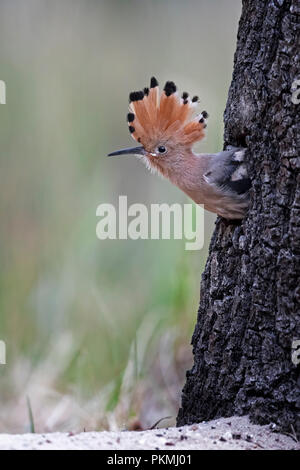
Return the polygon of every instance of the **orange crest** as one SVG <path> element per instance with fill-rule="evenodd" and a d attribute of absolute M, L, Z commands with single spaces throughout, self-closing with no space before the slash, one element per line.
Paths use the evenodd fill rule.
<path fill-rule="evenodd" d="M 198 97 L 196 96 L 190 99 L 188 93 L 184 92 L 180 98 L 176 90 L 176 85 L 172 81 L 166 82 L 163 92 L 159 95 L 159 89 L 157 80 L 153 77 L 151 78 L 150 89 L 146 88 L 142 91 L 132 92 L 129 97 L 130 103 L 130 111 L 127 116 L 129 130 L 134 139 L 143 145 L 147 150 L 151 151 L 152 147 L 159 142 L 166 142 L 172 139 L 174 143 L 190 146 L 204 137 L 204 130 L 206 126 L 205 120 L 209 115 L 204 111 L 196 116 L 193 116 L 195 108 L 198 103 Z"/>

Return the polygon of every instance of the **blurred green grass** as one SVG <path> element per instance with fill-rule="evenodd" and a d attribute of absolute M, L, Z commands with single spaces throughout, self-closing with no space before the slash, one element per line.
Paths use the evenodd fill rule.
<path fill-rule="evenodd" d="M 200 276 L 203 269 L 214 217 L 206 213 L 206 248 L 199 252 L 186 252 L 182 241 L 99 241 L 96 237 L 96 207 L 102 202 L 117 203 L 119 194 L 128 194 L 128 203 L 187 202 L 185 196 L 167 182 L 153 176 L 134 158 L 105 159 L 105 155 L 110 151 L 131 145 L 125 120 L 128 92 L 146 86 L 151 76 L 156 75 L 159 81 L 174 80 L 179 88 L 201 96 L 201 106 L 210 113 L 207 139 L 198 150 L 213 152 L 222 148 L 222 116 L 231 75 L 240 2 L 236 0 L 142 1 L 25 0 L 2 0 L 0 7 L 0 77 L 7 85 L 7 104 L 0 106 L 1 155 L 0 160 L 1 215 L 0 274 L 0 338 L 7 344 L 7 365 L 0 367 L 0 432 L 23 432 L 31 428 L 25 396 L 30 400 L 36 431 L 75 430 L 127 427 L 135 416 L 147 427 L 166 415 L 176 416 L 186 369 L 191 366 L 190 340 L 196 318 Z"/>

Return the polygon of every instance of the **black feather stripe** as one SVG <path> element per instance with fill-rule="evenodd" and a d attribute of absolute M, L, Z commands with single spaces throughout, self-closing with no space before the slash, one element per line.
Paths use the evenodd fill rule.
<path fill-rule="evenodd" d="M 127 121 L 130 123 L 134 121 L 135 117 L 134 113 L 128 113 L 127 116 Z"/>
<path fill-rule="evenodd" d="M 129 101 L 132 102 L 142 100 L 144 97 L 144 91 L 133 91 L 135 92 L 131 92 L 129 96 Z"/>
<path fill-rule="evenodd" d="M 165 85 L 164 89 L 166 96 L 170 96 L 171 94 L 175 93 L 177 88 L 174 82 L 170 81 L 167 81 Z"/>
<path fill-rule="evenodd" d="M 232 181 L 227 181 L 226 183 L 226 187 L 230 188 L 232 191 L 238 194 L 243 194 L 247 192 L 250 188 L 251 186 L 251 182 L 249 178 L 243 178 L 243 179 Z"/>
<path fill-rule="evenodd" d="M 151 77 L 150 84 L 150 88 L 156 88 L 154 87 L 158 86 L 158 82 L 156 78 L 155 77 Z"/>

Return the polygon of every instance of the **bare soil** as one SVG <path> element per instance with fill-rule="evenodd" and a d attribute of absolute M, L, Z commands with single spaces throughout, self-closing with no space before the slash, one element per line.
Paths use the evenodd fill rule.
<path fill-rule="evenodd" d="M 84 432 L 76 434 L 71 433 L 27 434 L 18 435 L 8 434 L 0 434 L 0 449 L 9 450 L 22 450 L 27 449 L 40 450 L 44 449 L 89 450 L 97 449 L 106 450 L 138 450 L 142 449 L 161 450 L 185 449 L 190 450 L 195 449 L 202 450 L 235 449 L 250 450 L 271 449 L 300 450 L 299 442 L 292 436 L 277 433 L 273 425 L 263 426 L 251 424 L 248 418 L 244 416 L 218 419 L 189 426 L 164 428 L 143 431 L 97 432 Z"/>

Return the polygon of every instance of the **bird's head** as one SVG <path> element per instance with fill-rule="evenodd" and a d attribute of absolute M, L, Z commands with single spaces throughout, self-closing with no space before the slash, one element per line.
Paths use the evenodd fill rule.
<path fill-rule="evenodd" d="M 127 120 L 131 136 L 141 145 L 137 147 L 129 148 L 110 153 L 109 156 L 132 154 L 142 156 L 150 168 L 159 170 L 163 174 L 168 173 L 171 167 L 190 153 L 192 145 L 203 138 L 208 115 L 204 110 L 201 114 L 195 115 L 195 109 L 198 103 L 197 95 L 191 99 L 186 91 L 179 97 L 175 83 L 168 80 L 160 96 L 157 79 L 151 77 L 150 88 L 130 93 L 129 98 L 130 105 Z"/>

